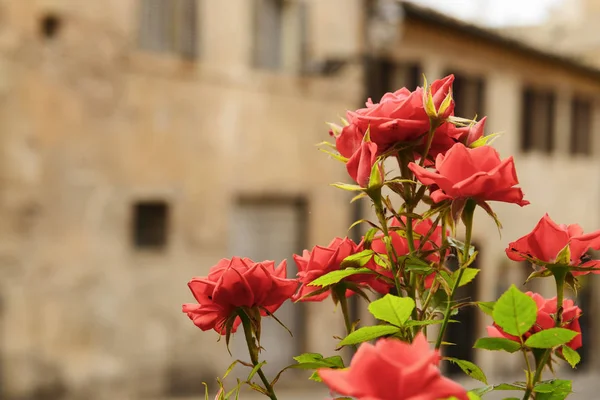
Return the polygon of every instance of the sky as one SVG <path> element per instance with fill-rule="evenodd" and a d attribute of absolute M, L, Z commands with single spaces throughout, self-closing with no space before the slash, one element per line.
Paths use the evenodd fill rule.
<path fill-rule="evenodd" d="M 438 10 L 458 18 L 468 20 L 479 24 L 497 27 L 511 25 L 532 25 L 542 23 L 552 7 L 565 1 L 574 1 L 572 0 L 410 0 L 415 3 L 427 6 Z"/>

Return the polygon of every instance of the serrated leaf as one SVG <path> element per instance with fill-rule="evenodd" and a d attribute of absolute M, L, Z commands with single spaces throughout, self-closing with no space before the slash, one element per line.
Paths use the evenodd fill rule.
<path fill-rule="evenodd" d="M 319 353 L 305 353 L 299 356 L 293 357 L 293 359 L 299 363 L 295 365 L 290 365 L 293 367 L 303 369 L 327 368 L 344 368 L 343 359 L 339 356 L 333 356 L 325 358 Z"/>
<path fill-rule="evenodd" d="M 463 268 L 463 272 L 459 283 L 459 287 L 463 286 L 469 283 L 476 277 L 480 270 L 479 269 L 471 268 Z M 453 272 L 452 277 L 451 275 L 452 282 L 455 282 L 457 278 L 458 280 L 458 276 L 460 273 L 460 269 L 458 270 Z"/>
<path fill-rule="evenodd" d="M 528 331 L 535 323 L 537 316 L 537 307 L 535 301 L 530 297 L 518 290 L 515 285 L 511 285 L 511 287 L 499 298 L 494 307 L 493 316 L 494 322 L 499 326 L 507 333 L 514 336 L 520 337 Z"/>
<path fill-rule="evenodd" d="M 375 339 L 381 337 L 381 336 L 392 335 L 400 331 L 400 328 L 394 326 L 384 325 L 378 325 L 376 326 L 370 326 L 361 328 L 351 333 L 342 340 L 339 344 L 339 346 L 344 346 L 357 344 Z"/>
<path fill-rule="evenodd" d="M 522 385 L 518 384 L 513 384 L 503 383 L 501 384 L 495 385 L 493 389 L 494 391 L 499 390 L 499 391 L 510 390 L 518 390 L 525 391 L 526 387 Z"/>
<path fill-rule="evenodd" d="M 413 299 L 408 297 L 400 297 L 389 294 L 386 294 L 385 296 L 370 303 L 368 307 L 369 312 L 376 318 L 397 326 L 403 326 L 410 317 L 411 314 L 415 307 L 415 303 Z"/>
<path fill-rule="evenodd" d="M 568 329 L 555 327 L 543 330 L 532 335 L 525 341 L 525 345 L 532 348 L 537 348 L 546 349 L 555 347 L 569 342 L 580 333 Z"/>
<path fill-rule="evenodd" d="M 368 249 L 351 255 L 343 259 L 340 265 L 344 268 L 349 268 L 349 267 L 353 268 L 362 267 L 369 262 L 375 253 L 373 250 Z"/>
<path fill-rule="evenodd" d="M 483 371 L 475 364 L 469 361 L 459 359 L 450 357 L 445 357 L 445 360 L 449 361 L 459 366 L 463 372 L 472 378 L 477 380 L 487 385 L 487 379 Z"/>
<path fill-rule="evenodd" d="M 478 302 L 476 303 L 479 308 L 486 314 L 492 317 L 493 317 L 493 310 L 495 303 L 495 302 L 491 301 L 493 302 Z"/>
<path fill-rule="evenodd" d="M 570 364 L 572 368 L 575 368 L 578 363 L 580 362 L 581 358 L 578 352 L 570 348 L 569 346 L 564 345 L 560 348 L 562 349 L 562 354 L 566 361 Z"/>
<path fill-rule="evenodd" d="M 520 343 L 511 340 L 506 338 L 497 338 L 487 337 L 478 339 L 473 347 L 479 349 L 483 349 L 495 351 L 500 350 L 506 351 L 512 353 L 518 351 L 521 347 Z"/>
<path fill-rule="evenodd" d="M 572 391 L 572 382 L 568 380 L 554 379 L 553 380 L 540 382 L 534 387 L 533 391 L 537 393 L 535 398 L 538 400 L 564 400 Z"/>
<path fill-rule="evenodd" d="M 348 268 L 343 270 L 336 270 L 321 276 L 307 285 L 312 286 L 318 286 L 322 287 L 329 286 L 335 284 L 339 282 L 343 279 L 350 276 L 358 274 L 372 274 L 375 272 L 370 269 L 366 268 Z"/>

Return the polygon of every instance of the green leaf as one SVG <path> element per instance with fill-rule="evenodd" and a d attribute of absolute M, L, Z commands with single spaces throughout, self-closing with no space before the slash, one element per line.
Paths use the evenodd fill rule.
<path fill-rule="evenodd" d="M 530 329 L 535 323 L 537 315 L 537 307 L 535 301 L 530 297 L 518 290 L 515 285 L 511 285 L 511 287 L 499 298 L 494 307 L 493 314 L 494 322 L 499 326 L 507 333 L 514 336 L 520 337 Z"/>
<path fill-rule="evenodd" d="M 445 359 L 459 366 L 463 372 L 472 378 L 487 384 L 487 379 L 483 371 L 475 364 L 469 361 L 459 359 L 450 357 L 445 357 Z"/>
<path fill-rule="evenodd" d="M 398 258 L 398 263 L 404 265 L 405 270 L 414 272 L 419 273 L 427 274 L 431 273 L 434 269 L 432 268 L 430 264 L 417 257 L 413 256 L 403 256 Z"/>
<path fill-rule="evenodd" d="M 479 396 L 482 396 L 487 393 L 493 390 L 494 388 L 494 386 L 492 385 L 488 385 L 486 386 L 474 389 L 472 389 L 469 393 L 471 392 Z"/>
<path fill-rule="evenodd" d="M 578 363 L 580 362 L 581 358 L 578 352 L 565 345 L 564 344 L 561 348 L 562 350 L 562 354 L 566 361 L 570 364 L 572 368 L 575 368 Z"/>
<path fill-rule="evenodd" d="M 473 392 L 467 392 L 468 399 L 471 400 L 481 400 L 481 397 L 475 393 Z"/>
<path fill-rule="evenodd" d="M 395 334 L 400 331 L 400 328 L 394 326 L 386 325 L 378 325 L 376 326 L 372 326 L 364 327 L 352 332 L 342 340 L 339 344 L 339 346 L 343 346 L 357 344 L 375 339 L 382 336 L 391 335 Z"/>
<path fill-rule="evenodd" d="M 329 185 L 334 186 L 334 187 L 349 191 L 363 191 L 366 189 L 358 185 L 353 184 L 337 183 L 334 183 Z"/>
<path fill-rule="evenodd" d="M 343 268 L 353 268 L 362 267 L 369 262 L 375 253 L 373 250 L 368 249 L 351 255 L 347 257 L 340 263 Z"/>
<path fill-rule="evenodd" d="M 476 302 L 477 306 L 486 314 L 493 317 L 493 310 L 495 303 L 496 302 Z"/>
<path fill-rule="evenodd" d="M 564 328 L 552 328 L 543 330 L 532 335 L 525 341 L 525 345 L 532 348 L 537 348 L 546 349 L 555 347 L 569 342 L 580 333 Z"/>
<path fill-rule="evenodd" d="M 386 294 L 385 296 L 370 303 L 368 307 L 369 312 L 376 318 L 397 326 L 403 326 L 410 317 L 411 314 L 415 307 L 415 303 L 413 299 L 408 297 L 400 297 L 389 294 Z"/>
<path fill-rule="evenodd" d="M 438 320 L 424 320 L 420 321 L 410 320 L 405 323 L 405 326 L 409 327 L 416 326 L 425 326 L 441 324 L 444 321 L 440 319 L 436 319 Z M 453 323 L 455 323 L 459 321 L 452 320 L 448 320 L 448 322 Z"/>
<path fill-rule="evenodd" d="M 538 400 L 564 400 L 572 391 L 572 382 L 568 380 L 552 379 L 554 380 L 544 381 L 539 383 L 534 387 L 533 391 L 537 393 L 535 398 Z"/>
<path fill-rule="evenodd" d="M 478 339 L 473 347 L 475 348 L 482 349 L 490 350 L 494 351 L 501 350 L 511 353 L 518 351 L 521 347 L 520 343 L 511 340 L 506 338 L 498 338 L 487 337 Z"/>
<path fill-rule="evenodd" d="M 319 375 L 318 372 L 319 371 L 314 371 L 309 378 L 309 380 L 315 381 L 318 382 L 322 382 L 322 380 Z"/>
<path fill-rule="evenodd" d="M 495 385 L 493 390 L 503 391 L 506 390 L 520 390 L 525 391 L 526 389 L 527 388 L 523 385 L 517 384 L 516 383 L 512 384 L 503 383 L 501 384 Z"/>
<path fill-rule="evenodd" d="M 464 268 L 463 271 L 464 271 L 461 278 L 459 283 L 459 287 L 463 286 L 467 284 L 473 280 L 476 277 L 480 270 L 479 269 L 471 268 Z M 452 277 L 451 277 L 454 283 L 458 277 L 459 272 L 460 274 L 460 269 L 458 270 L 453 272 Z"/>
<path fill-rule="evenodd" d="M 348 269 L 332 271 L 332 272 L 325 274 L 308 284 L 310 286 L 319 286 L 323 287 L 327 286 L 332 285 L 339 282 L 345 278 L 357 274 L 364 274 L 366 273 L 371 274 L 375 273 L 370 269 L 366 268 L 348 268 Z"/>
<path fill-rule="evenodd" d="M 446 239 L 450 246 L 453 247 L 457 248 L 461 253 L 464 252 L 465 247 L 464 243 L 452 237 L 447 237 Z M 475 247 L 474 246 L 470 246 L 469 251 L 468 253 L 469 257 L 473 255 L 475 251 Z"/>

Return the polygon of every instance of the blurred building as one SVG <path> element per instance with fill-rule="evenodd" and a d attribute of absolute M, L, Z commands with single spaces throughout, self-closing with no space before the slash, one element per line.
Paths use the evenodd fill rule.
<path fill-rule="evenodd" d="M 531 207 L 494 205 L 505 226 L 501 237 L 484 214 L 479 215 L 475 238 L 480 250 L 481 281 L 468 294 L 490 301 L 513 281 L 525 280 L 526 267 L 507 263 L 503 254 L 507 242 L 527 233 L 547 210 L 558 222 L 580 222 L 587 231 L 599 227 L 598 192 L 600 139 L 600 71 L 409 4 L 381 1 L 377 5 L 359 0 L 228 0 L 111 0 L 88 2 L 73 0 L 0 0 L 0 174 L 3 186 L 0 195 L 0 330 L 1 392 L 7 399 L 110 398 L 122 399 L 195 394 L 227 368 L 231 361 L 215 332 L 199 332 L 180 311 L 181 303 L 193 301 L 185 283 L 227 255 L 280 260 L 315 244 L 325 245 L 335 236 L 344 236 L 358 213 L 349 203 L 349 195 L 327 184 L 348 179 L 343 166 L 316 150 L 315 144 L 327 138 L 326 121 L 334 121 L 347 110 L 360 106 L 367 94 L 377 99 L 385 92 L 403 86 L 416 87 L 424 72 L 429 80 L 454 72 L 457 115 L 489 115 L 488 130 L 507 132 L 495 145 L 505 157 L 515 153 L 520 178 Z M 292 355 L 309 350 L 332 355 L 336 336 L 344 333 L 341 315 L 332 308 L 313 304 L 281 309 L 280 315 L 297 335 L 293 340 L 278 326 L 268 327 L 263 342 L 271 372 L 289 364 Z M 469 311 L 460 314 L 466 325 L 453 339 L 470 344 L 489 322 Z M 456 356 L 474 359 L 490 372 L 508 372 L 488 355 L 467 352 Z M 588 324 L 588 366 L 600 363 L 600 342 Z M 244 358 L 243 348 L 234 341 L 233 355 Z M 589 299 L 585 310 L 593 310 L 597 300 Z"/>
<path fill-rule="evenodd" d="M 597 23 L 600 18 L 600 0 L 564 0 L 554 6 L 547 20 L 542 25 L 524 26 L 510 26 L 499 29 L 502 33 L 542 49 L 567 56 L 589 65 L 600 66 L 600 35 Z"/>

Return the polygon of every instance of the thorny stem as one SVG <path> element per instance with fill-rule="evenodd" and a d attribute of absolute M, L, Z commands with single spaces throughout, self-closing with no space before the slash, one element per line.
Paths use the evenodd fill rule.
<path fill-rule="evenodd" d="M 243 328 L 248 349 L 252 364 L 255 368 L 259 364 L 258 355 L 258 347 L 257 347 L 253 336 L 251 323 L 250 319 L 246 313 L 241 310 L 238 314 L 242 322 Z M 274 390 L 272 386 L 264 374 L 261 368 L 259 366 L 257 373 L 264 385 L 268 397 L 272 400 L 277 400 Z"/>
<path fill-rule="evenodd" d="M 447 305 L 439 334 L 436 342 L 435 349 L 438 350 L 441 346 L 448 323 L 452 307 L 452 303 L 458 287 L 466 268 L 469 257 L 469 251 L 471 246 L 471 242 L 473 222 L 473 215 L 476 204 L 473 200 L 469 199 L 466 204 L 462 215 L 465 226 L 465 239 L 464 248 L 462 252 L 461 263 L 458 275 L 454 283 L 449 297 L 447 303 Z"/>
<path fill-rule="evenodd" d="M 564 295 L 564 284 L 567 271 L 560 270 L 554 273 L 555 283 L 556 281 L 557 297 L 557 312 L 555 318 L 555 326 L 559 328 L 562 324 L 562 318 Z M 546 349 L 537 364 L 535 373 L 532 381 L 528 385 L 522 400 L 529 400 L 536 383 L 540 381 L 544 367 L 546 366 L 551 355 L 552 349 Z"/>

